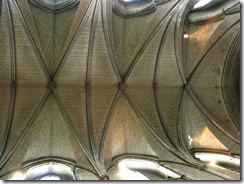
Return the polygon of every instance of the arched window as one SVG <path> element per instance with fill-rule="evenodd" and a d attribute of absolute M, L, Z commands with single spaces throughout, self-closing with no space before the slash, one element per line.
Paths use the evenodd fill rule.
<path fill-rule="evenodd" d="M 233 171 L 240 172 L 240 157 L 238 156 L 234 156 L 221 154 L 215 153 L 197 152 L 196 153 L 195 151 L 194 156 L 207 164 L 209 164 L 213 166 L 219 166 Z"/>
<path fill-rule="evenodd" d="M 198 9 L 202 8 L 207 5 L 214 0 L 200 0 L 195 4 L 193 9 Z"/>
<path fill-rule="evenodd" d="M 137 158 L 125 158 L 123 159 L 117 160 L 114 167 L 110 168 L 109 172 L 110 174 L 110 179 L 129 180 L 163 180 L 174 179 L 176 180 L 181 178 L 181 175 L 161 165 L 156 161 L 152 160 Z"/>
<path fill-rule="evenodd" d="M 49 174 L 42 176 L 36 179 L 37 180 L 61 180 L 61 179 L 58 175 L 54 174 Z"/>
<path fill-rule="evenodd" d="M 24 163 L 22 167 L 19 170 L 7 173 L 2 176 L 1 175 L 1 179 L 6 180 L 56 180 L 69 180 L 67 181 L 76 180 L 86 180 L 90 179 L 95 180 L 100 180 L 99 176 L 95 173 L 85 168 L 77 167 L 75 161 L 63 159 L 64 158 L 51 157 L 49 158 L 44 158 L 27 162 Z"/>

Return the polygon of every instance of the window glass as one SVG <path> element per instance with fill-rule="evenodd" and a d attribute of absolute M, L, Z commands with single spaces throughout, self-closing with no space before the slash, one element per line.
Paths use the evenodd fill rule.
<path fill-rule="evenodd" d="M 49 174 L 47 175 L 46 175 L 38 179 L 39 180 L 61 180 L 59 176 L 53 174 Z"/>
<path fill-rule="evenodd" d="M 212 1 L 214 0 L 200 0 L 199 2 L 195 4 L 193 9 L 199 9 L 205 6 L 211 2 Z"/>
<path fill-rule="evenodd" d="M 174 178 L 178 178 L 182 177 L 178 174 L 160 165 L 158 162 L 154 161 L 145 160 L 139 159 L 123 159 L 118 163 L 119 173 L 118 173 L 121 177 L 122 178 L 126 180 L 133 180 L 133 178 L 137 180 L 149 180 L 151 179 L 147 177 L 147 173 L 148 174 L 152 176 L 153 173 L 160 177 L 161 179 Z"/>
<path fill-rule="evenodd" d="M 194 154 L 196 158 L 200 159 L 202 161 L 212 165 L 215 165 L 239 172 L 240 170 L 240 158 L 239 158 L 236 156 L 226 155 L 213 153 L 209 153 L 197 152 Z"/>

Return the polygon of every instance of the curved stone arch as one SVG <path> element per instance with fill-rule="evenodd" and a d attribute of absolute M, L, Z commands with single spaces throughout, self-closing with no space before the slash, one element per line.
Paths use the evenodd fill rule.
<path fill-rule="evenodd" d="M 225 16 L 229 14 L 236 13 L 240 11 L 240 2 L 237 0 L 230 0 L 224 1 L 218 0 L 210 1 L 204 4 L 205 0 L 201 0 L 203 1 L 202 6 L 196 6 L 200 1 L 193 0 L 191 1 L 190 1 L 188 6 L 190 11 L 189 12 L 187 16 L 186 22 L 189 24 L 202 24 L 217 21 L 224 19 Z M 239 9 L 238 7 L 239 5 Z"/>
<path fill-rule="evenodd" d="M 88 179 L 84 176 L 84 174 L 91 178 L 93 178 L 93 180 L 99 180 L 100 177 L 97 174 L 90 170 L 85 168 L 79 167 L 77 167 L 77 165 L 76 161 L 72 160 L 68 160 L 64 158 L 56 157 L 49 157 L 45 158 L 40 158 L 35 160 L 31 160 L 26 162 L 22 164 L 21 168 L 17 168 L 19 169 L 12 172 L 4 174 L 6 175 L 0 176 L 4 179 L 12 179 L 17 180 L 15 179 L 36 180 L 42 180 L 43 177 L 49 176 L 53 176 L 60 180 L 84 180 Z M 52 178 L 47 178 L 47 180 L 52 180 Z"/>
<path fill-rule="evenodd" d="M 165 3 L 172 0 L 114 0 L 113 3 L 113 10 L 119 15 L 123 17 L 130 17 L 139 16 L 152 13 L 153 12 L 157 10 L 157 5 L 159 5 Z"/>
<path fill-rule="evenodd" d="M 221 85 L 223 95 L 226 105 L 227 108 L 233 121 L 238 129 L 240 130 L 240 86 L 238 92 L 238 80 L 240 83 L 240 51 L 241 41 L 240 34 L 238 34 L 233 42 L 231 47 L 226 58 L 223 74 L 222 79 L 222 87 Z"/>
<path fill-rule="evenodd" d="M 80 0 L 59 0 L 59 2 L 56 1 L 58 0 L 30 0 L 31 3 L 35 5 L 39 6 L 45 10 L 50 11 L 57 11 L 64 10 L 77 5 L 78 3 L 79 5 Z"/>
<path fill-rule="evenodd" d="M 118 174 L 121 179 L 128 179 L 136 176 L 140 178 L 138 179 L 146 179 L 148 180 L 157 178 L 155 179 L 172 180 L 170 179 L 177 180 L 183 180 L 188 178 L 184 178 L 184 176 L 179 174 L 171 169 L 165 167 L 159 159 L 155 157 L 151 157 L 142 155 L 122 155 L 118 157 L 113 159 L 113 163 L 107 170 L 107 171 L 112 179 L 117 177 Z"/>

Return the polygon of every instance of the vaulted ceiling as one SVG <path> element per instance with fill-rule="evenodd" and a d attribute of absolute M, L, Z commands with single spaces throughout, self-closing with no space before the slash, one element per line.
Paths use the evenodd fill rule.
<path fill-rule="evenodd" d="M 240 172 L 213 166 L 198 159 L 193 154 L 197 152 L 216 153 L 240 157 L 240 44 L 240 2 L 235 0 L 213 1 L 202 7 L 196 7 L 197 0 L 47 0 L 0 0 L 0 178 L 6 179 L 8 175 L 17 170 L 25 170 L 30 165 L 44 160 L 65 162 L 70 161 L 73 167 L 85 169 L 89 173 L 85 179 L 116 179 L 115 174 L 116 160 L 124 158 L 137 158 L 154 161 L 180 174 L 183 179 L 218 180 L 226 179 L 240 180 Z M 152 174 L 151 179 L 157 179 Z"/>

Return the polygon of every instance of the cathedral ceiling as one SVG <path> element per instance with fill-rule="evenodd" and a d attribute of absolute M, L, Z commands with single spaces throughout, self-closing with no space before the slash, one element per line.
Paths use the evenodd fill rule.
<path fill-rule="evenodd" d="M 240 104 L 238 96 L 238 88 L 240 60 L 240 2 L 235 0 L 211 2 L 202 7 L 194 8 L 198 1 L 194 0 L 45 0 L 0 0 L 0 133 L 0 178 L 18 169 L 26 169 L 27 165 L 43 159 L 58 160 L 68 160 L 76 167 L 83 168 L 101 179 L 113 176 L 116 159 L 122 157 L 129 157 L 155 160 L 189 179 L 240 179 L 240 173 L 231 171 L 222 172 L 205 164 L 194 157 L 194 152 L 206 152 L 240 156 Z"/>

